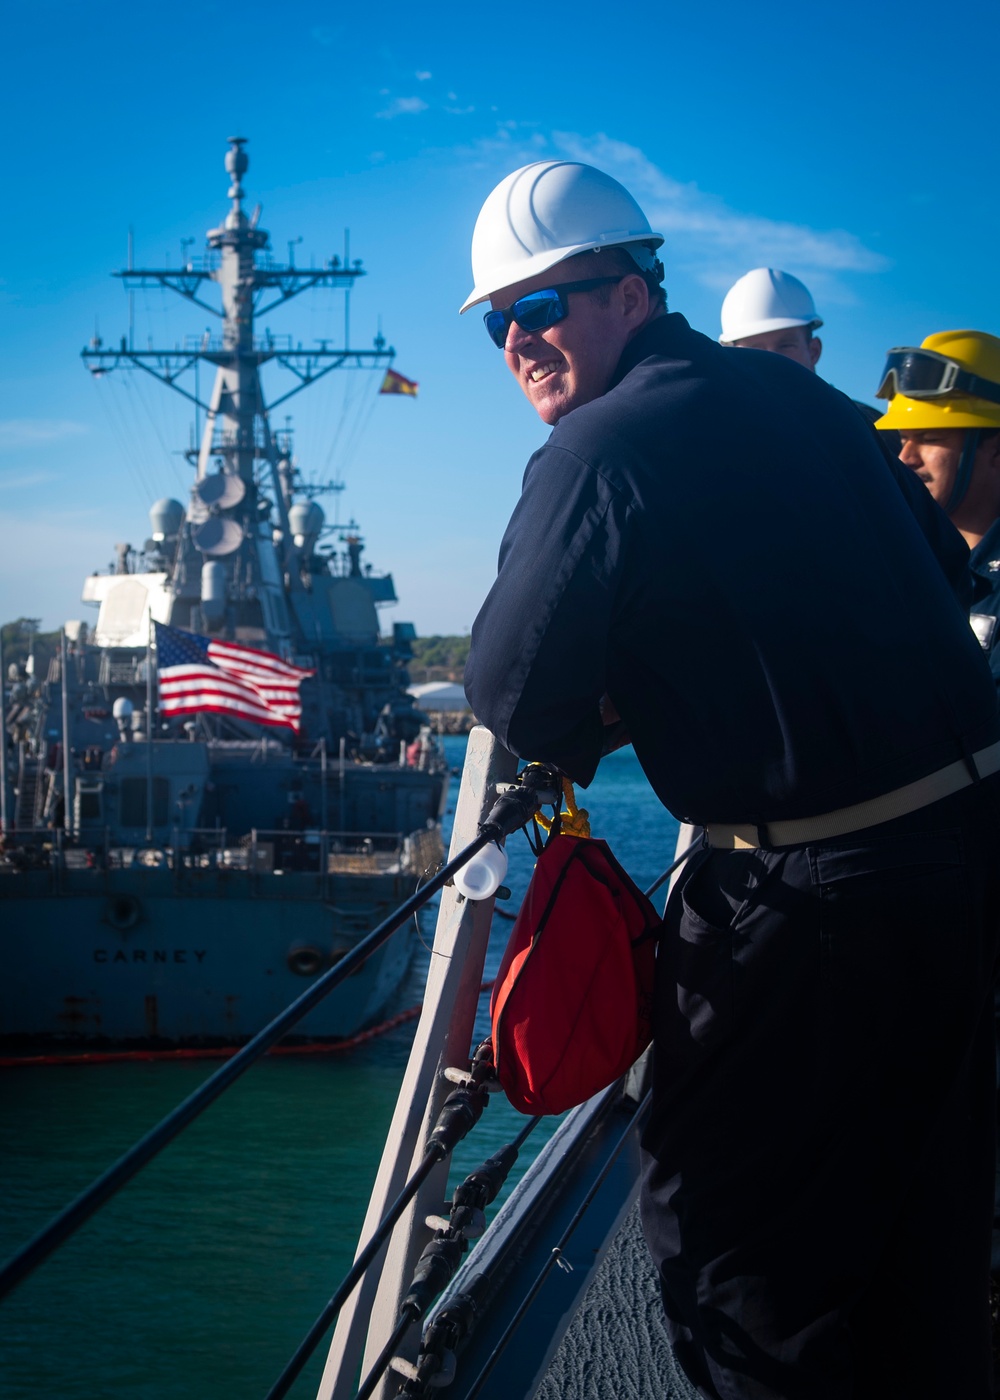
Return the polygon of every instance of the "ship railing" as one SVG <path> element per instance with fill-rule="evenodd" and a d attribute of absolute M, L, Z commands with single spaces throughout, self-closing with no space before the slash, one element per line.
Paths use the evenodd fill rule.
<path fill-rule="evenodd" d="M 145 658 L 134 658 L 127 661 L 113 660 L 106 650 L 101 656 L 98 684 L 102 686 L 124 685 L 135 686 L 145 683 Z"/>
<path fill-rule="evenodd" d="M 469 1241 L 481 1231 L 484 1207 L 494 1200 L 537 1118 L 458 1186 L 447 1218 L 440 1215 L 452 1150 L 479 1118 L 496 1083 L 489 1040 L 471 1055 L 494 900 L 464 900 L 451 878 L 483 846 L 524 826 L 543 803 L 561 801 L 558 779 L 542 770 L 527 769 L 515 783 L 516 760 L 479 726 L 470 737 L 447 864 L 148 1134 L 0 1270 L 0 1299 L 30 1273 L 436 893 L 441 899 L 421 1014 L 354 1263 L 265 1398 L 282 1400 L 336 1319 L 337 1326 L 319 1390 L 319 1400 L 388 1400 L 393 1371 L 405 1378 L 405 1394 L 422 1395 L 450 1380 L 456 1351 L 496 1305 L 505 1279 L 523 1258 L 534 1271 L 501 1316 L 499 1343 L 491 1343 L 480 1380 L 517 1341 L 517 1329 L 551 1275 L 561 1282 L 571 1244 L 591 1265 L 621 1221 L 638 1181 L 637 1141 L 648 1096 L 642 1063 L 623 1081 L 572 1112 L 556 1133 L 556 1163 L 536 1161 L 464 1268 L 455 1273 Z M 574 1241 L 581 1222 L 603 1193 L 595 1252 L 592 1234 Z M 695 847 L 690 830 L 682 828 L 679 857 L 647 893 L 652 894 Z M 580 1270 L 572 1287 L 578 1301 L 587 1276 Z M 476 1384 L 450 1392 L 457 1397 L 480 1393 Z M 565 1200 L 567 1182 L 574 1192 L 568 1208 Z"/>
<path fill-rule="evenodd" d="M 221 852 L 221 863 L 262 873 L 279 870 L 318 871 L 326 875 L 401 873 L 406 840 L 402 833 L 343 831 L 306 828 L 300 830 L 255 828 L 234 847 Z"/>
<path fill-rule="evenodd" d="M 34 869 L 49 868 L 58 863 L 60 855 L 63 850 L 65 837 L 62 828 L 7 827 L 0 845 L 0 875 Z"/>
<path fill-rule="evenodd" d="M 253 337 L 253 350 L 260 352 L 276 351 L 287 352 L 296 349 L 296 342 L 290 334 L 267 334 Z M 220 336 L 209 336 L 185 335 L 183 345 L 185 353 L 207 352 L 218 353 L 230 348 Z"/>
<path fill-rule="evenodd" d="M 0 873 L 14 873 L 35 869 L 48 869 L 55 873 L 67 870 L 100 868 L 105 861 L 107 849 L 107 831 L 88 829 L 81 831 L 59 827 L 54 828 L 34 827 L 8 827 L 0 844 Z"/>
<path fill-rule="evenodd" d="M 114 839 L 108 826 L 65 830 L 61 828 L 8 828 L 0 850 L 0 873 L 34 868 L 123 870 L 140 868 L 181 870 L 220 869 L 265 874 L 276 872 L 310 872 L 324 876 L 397 874 L 421 876 L 439 865 L 443 849 L 437 827 L 406 833 L 275 828 L 254 830 L 236 839 L 226 828 L 173 828 L 166 842 Z"/>
<path fill-rule="evenodd" d="M 433 1146 L 449 1133 L 449 1106 L 464 1093 L 481 1100 L 456 1106 L 476 1121 L 485 1105 L 485 1093 L 497 1089 L 489 1040 L 472 1051 L 494 900 L 466 902 L 447 889 L 442 896 L 425 998 L 355 1258 L 355 1269 L 335 1293 L 265 1399 L 282 1400 L 328 1328 L 337 1322 L 316 1400 L 385 1400 L 394 1395 L 429 1395 L 441 1386 L 457 1398 L 476 1395 L 491 1369 L 523 1344 L 517 1331 L 544 1286 L 554 1287 L 559 1297 L 546 1313 L 542 1352 L 525 1373 L 538 1378 L 586 1290 L 593 1273 L 638 1193 L 639 1136 L 649 1110 L 649 1053 L 620 1081 L 567 1115 L 464 1264 L 461 1257 L 486 1226 L 482 1210 L 496 1198 L 537 1118 L 528 1120 L 523 1131 L 459 1184 L 445 1208 L 449 1161 L 445 1152 L 430 1162 Z M 453 830 L 453 851 L 481 826 L 495 793 L 508 783 L 517 763 L 481 725 L 472 728 Z M 456 1383 L 456 1356 L 477 1329 L 488 1334 L 475 1359 L 478 1369 L 467 1383 Z M 681 826 L 675 860 L 646 892 L 652 897 L 699 845 L 692 827 Z M 586 1269 L 568 1263 L 571 1252 L 585 1261 Z"/>
<path fill-rule="evenodd" d="M 454 875 L 486 845 L 501 840 L 529 822 L 545 797 L 538 785 L 519 784 L 498 801 L 498 782 L 511 785 L 517 762 L 482 729 L 471 738 L 448 862 L 351 949 L 84 1191 L 0 1269 L 0 1300 L 14 1289 L 235 1082 L 438 893 L 442 895 L 434 950 L 444 956 L 432 956 L 421 1022 L 433 1045 L 444 1044 L 445 1063 L 467 1062 L 493 901 L 464 901 L 452 884 Z M 425 1088 L 440 1106 L 446 1091 L 437 1082 L 437 1064 L 426 1063 L 414 1072 L 418 1100 Z M 402 1126 L 401 1139 L 413 1151 L 419 1119 L 410 1106 L 410 1121 Z M 457 956 L 471 939 L 472 959 Z"/>
<path fill-rule="evenodd" d="M 185 270 L 210 272 L 218 270 L 221 266 L 222 261 L 221 254 L 217 252 L 189 256 L 184 266 L 174 275 L 181 277 Z"/>

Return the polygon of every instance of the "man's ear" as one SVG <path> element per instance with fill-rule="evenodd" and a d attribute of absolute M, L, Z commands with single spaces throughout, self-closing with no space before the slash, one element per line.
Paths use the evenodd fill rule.
<path fill-rule="evenodd" d="M 650 303 L 650 293 L 644 278 L 637 274 L 627 274 L 618 286 L 625 319 L 631 324 L 642 324 L 648 312 Z"/>
<path fill-rule="evenodd" d="M 1000 474 L 1000 432 L 998 432 L 982 446 L 988 450 L 984 453 L 988 467 L 992 472 Z"/>
<path fill-rule="evenodd" d="M 808 350 L 812 366 L 815 369 L 822 353 L 822 343 L 821 339 L 813 335 L 808 342 Z"/>

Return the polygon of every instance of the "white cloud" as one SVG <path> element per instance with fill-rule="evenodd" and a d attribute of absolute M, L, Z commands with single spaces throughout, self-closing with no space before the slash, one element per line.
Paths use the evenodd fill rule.
<path fill-rule="evenodd" d="M 417 114 L 428 109 L 428 103 L 418 97 L 401 97 L 393 100 L 386 109 L 376 113 L 377 118 L 390 119 L 400 115 Z"/>
<path fill-rule="evenodd" d="M 112 539 L 130 539 L 129 533 L 119 533 L 120 522 L 106 519 L 107 512 L 70 511 L 36 517 L 0 512 L 0 535 L 6 543 L 0 557 L 0 618 L 7 620 L 29 613 L 43 618 L 43 631 L 59 625 L 67 618 L 87 617 L 90 610 L 80 602 L 83 581 L 96 567 L 107 567 L 113 560 Z M 45 559 L 46 567 L 39 571 L 38 560 Z"/>
<path fill-rule="evenodd" d="M 553 133 L 553 143 L 563 155 L 597 165 L 621 181 L 638 200 L 654 229 L 665 234 L 667 263 L 687 268 L 702 284 L 724 291 L 735 278 L 753 266 L 774 266 L 808 276 L 832 291 L 838 273 L 877 272 L 889 265 L 887 259 L 866 247 L 854 234 L 844 230 L 821 230 L 731 209 L 722 198 L 701 191 L 696 185 L 678 182 L 662 171 L 637 148 L 601 134 L 590 138 L 571 133 Z"/>
<path fill-rule="evenodd" d="M 0 451 L 18 450 L 39 446 L 82 435 L 89 431 L 87 425 L 69 420 L 25 419 L 0 420 Z"/>
<path fill-rule="evenodd" d="M 416 79 L 421 82 L 429 81 L 432 77 L 432 73 L 429 71 L 417 71 L 415 74 Z"/>
<path fill-rule="evenodd" d="M 501 174 L 519 165 L 551 155 L 549 139 L 533 128 L 533 124 L 504 121 L 497 124 L 493 137 L 479 139 L 470 147 L 457 147 L 459 154 L 467 158 L 473 159 L 486 168 L 502 163 Z"/>
<path fill-rule="evenodd" d="M 44 471 L 28 472 L 17 475 L 0 474 L 0 490 L 17 490 L 46 483 L 59 478 L 56 472 Z"/>
<path fill-rule="evenodd" d="M 808 226 L 732 209 L 722 197 L 702 191 L 696 184 L 679 182 L 663 171 L 638 148 L 602 134 L 591 136 L 556 131 L 548 138 L 531 122 L 500 120 L 492 137 L 480 140 L 464 153 L 499 174 L 547 156 L 561 156 L 594 164 L 619 180 L 638 200 L 654 229 L 666 237 L 663 252 L 668 289 L 679 271 L 713 292 L 724 293 L 738 277 L 755 266 L 775 266 L 804 278 L 817 299 L 826 304 L 852 305 L 857 299 L 848 281 L 852 274 L 880 272 L 891 264 L 885 256 L 867 247 L 856 235 L 843 229 L 817 230 Z"/>

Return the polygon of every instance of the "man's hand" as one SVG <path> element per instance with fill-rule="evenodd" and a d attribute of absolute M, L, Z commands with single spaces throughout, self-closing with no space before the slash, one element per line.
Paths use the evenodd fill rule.
<path fill-rule="evenodd" d="M 607 694 L 601 698 L 600 706 L 601 718 L 604 725 L 604 740 L 602 748 L 602 756 L 627 745 L 631 742 L 627 727 L 621 718 L 613 702 Z"/>

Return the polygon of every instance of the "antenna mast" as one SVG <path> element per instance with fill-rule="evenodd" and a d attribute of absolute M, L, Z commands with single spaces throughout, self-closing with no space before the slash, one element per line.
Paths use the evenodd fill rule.
<path fill-rule="evenodd" d="M 181 268 L 135 268 L 132 229 L 129 233 L 128 268 L 117 273 L 130 293 L 129 330 L 117 349 L 104 348 L 97 337 L 81 356 L 95 376 L 123 366 L 141 369 L 193 403 L 206 416 L 197 457 L 197 475 L 187 516 L 188 537 L 201 556 L 212 561 L 224 560 L 229 589 L 261 598 L 268 628 L 278 638 L 290 641 L 294 628 L 282 584 L 283 575 L 293 591 L 303 586 L 293 562 L 294 543 L 279 468 L 281 449 L 270 429 L 269 412 L 336 369 L 390 366 L 395 354 L 379 333 L 372 350 L 350 348 L 347 304 L 352 286 L 364 273 L 360 259 L 350 263 L 348 242 L 343 263 L 335 254 L 321 269 L 295 267 L 291 241 L 287 265 L 276 263 L 269 251 L 269 234 L 258 226 L 260 206 L 246 216 L 242 180 L 249 166 L 244 137 L 233 137 L 225 159 L 230 207 L 222 225 L 207 232 L 207 255 L 188 258 L 182 245 Z M 174 291 L 221 321 L 221 336 L 189 337 L 183 348 L 135 350 L 132 305 L 134 291 L 159 287 Z M 343 348 L 294 346 L 290 336 L 255 335 L 255 320 L 307 290 L 318 287 L 340 288 L 345 292 L 345 335 Z M 299 382 L 268 404 L 264 399 L 260 368 L 271 360 L 290 372 Z M 281 537 L 275 548 L 258 491 L 258 463 L 269 476 Z M 214 384 L 207 402 L 201 398 L 198 370 L 203 361 L 214 367 Z M 208 281 L 219 285 L 221 310 L 203 297 Z M 184 588 L 184 560 L 179 554 L 173 587 Z M 224 483 L 206 482 L 214 464 L 228 480 Z"/>

